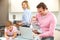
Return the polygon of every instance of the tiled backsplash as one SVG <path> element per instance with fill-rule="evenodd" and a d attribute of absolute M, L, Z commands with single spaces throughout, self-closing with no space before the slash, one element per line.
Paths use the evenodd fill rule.
<path fill-rule="evenodd" d="M 17 16 L 15 17 L 17 18 L 14 20 L 19 20 L 17 21 L 22 20 L 22 13 L 24 12 L 12 12 L 10 13 L 9 14 L 9 20 L 13 22 L 14 18 L 13 20 L 13 15 Z M 56 24 L 60 24 L 60 13 L 58 12 L 52 12 L 56 15 L 58 23 Z M 36 13 L 36 12 L 32 12 L 32 16 L 37 14 Z"/>

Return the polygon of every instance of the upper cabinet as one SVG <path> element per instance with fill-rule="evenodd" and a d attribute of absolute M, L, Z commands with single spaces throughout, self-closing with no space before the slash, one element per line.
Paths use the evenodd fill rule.
<path fill-rule="evenodd" d="M 30 10 L 33 12 L 37 12 L 36 6 L 41 2 L 44 2 L 47 6 L 49 11 L 59 11 L 59 0 L 26 0 L 28 1 L 30 6 Z M 10 12 L 23 12 L 22 5 L 22 1 L 25 1 L 23 0 L 10 0 Z"/>

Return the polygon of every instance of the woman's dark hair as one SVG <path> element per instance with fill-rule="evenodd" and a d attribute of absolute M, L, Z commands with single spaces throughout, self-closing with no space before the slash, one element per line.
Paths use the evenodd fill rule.
<path fill-rule="evenodd" d="M 46 5 L 42 2 L 38 4 L 37 7 L 37 8 L 41 8 L 42 7 L 44 9 L 48 9 Z"/>

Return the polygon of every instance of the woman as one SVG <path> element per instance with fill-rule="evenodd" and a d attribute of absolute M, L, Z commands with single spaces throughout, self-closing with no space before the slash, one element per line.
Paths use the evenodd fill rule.
<path fill-rule="evenodd" d="M 5 36 L 6 40 L 10 40 L 15 39 L 15 38 L 17 35 L 17 28 L 11 24 L 13 23 L 9 21 L 7 21 L 5 27 L 6 25 L 5 30 Z"/>
<path fill-rule="evenodd" d="M 36 15 L 37 21 L 39 26 L 42 31 L 42 33 L 37 35 L 40 36 L 38 37 L 43 38 L 40 40 L 54 40 L 54 32 L 56 24 L 56 18 L 54 14 L 48 11 L 48 9 L 46 5 L 42 2 L 37 5 L 37 9 L 38 13 Z M 36 30 L 35 33 L 37 32 Z"/>
<path fill-rule="evenodd" d="M 28 3 L 28 1 L 23 1 L 22 3 L 22 7 L 24 10 L 24 14 L 23 12 L 22 18 L 23 26 L 25 27 L 29 27 L 30 25 L 31 15 L 31 11 L 28 9 L 30 9 Z"/>

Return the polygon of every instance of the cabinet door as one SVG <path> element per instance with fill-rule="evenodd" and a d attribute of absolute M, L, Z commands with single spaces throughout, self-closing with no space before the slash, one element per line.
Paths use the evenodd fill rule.
<path fill-rule="evenodd" d="M 41 2 L 44 2 L 47 6 L 50 12 L 51 11 L 59 11 L 59 0 L 26 0 L 29 2 L 30 10 L 33 12 L 37 12 L 36 6 Z M 22 6 L 22 2 L 25 0 L 11 0 L 11 12 L 23 12 Z"/>
<path fill-rule="evenodd" d="M 4 26 L 5 23 L 8 19 L 8 0 L 1 0 L 0 3 L 0 26 Z"/>

